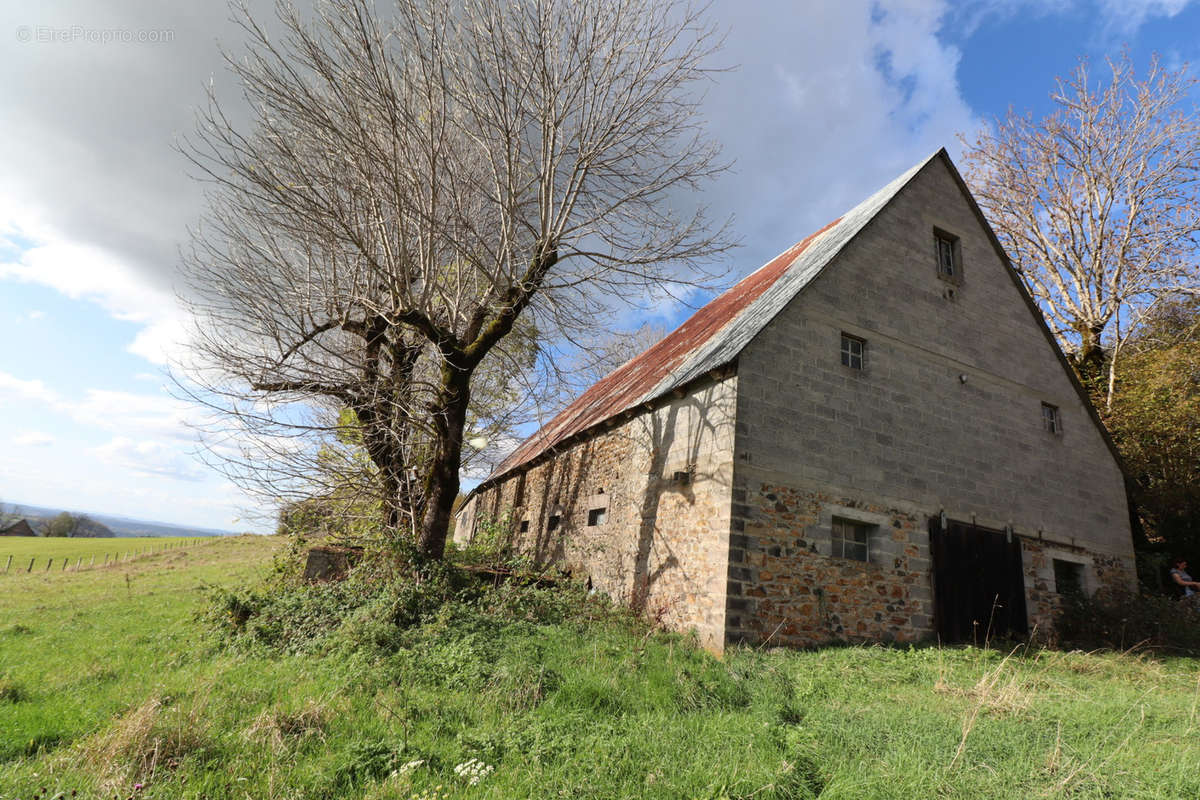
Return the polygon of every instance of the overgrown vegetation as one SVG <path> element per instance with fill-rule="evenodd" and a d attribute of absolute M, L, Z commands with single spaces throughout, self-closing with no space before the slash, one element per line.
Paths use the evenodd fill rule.
<path fill-rule="evenodd" d="M 1124 592 L 1099 594 L 1095 596 L 1074 595 L 1066 597 L 1056 630 L 1064 646 L 1088 650 L 1111 649 L 1119 652 L 1133 649 L 1200 656 L 1200 606 L 1168 596 Z"/>
<path fill-rule="evenodd" d="M 990 797 L 1190 797 L 1200 792 L 1196 661 L 1136 653 L 1090 654 L 1027 650 L 849 647 L 803 652 L 738 649 L 717 660 L 683 637 L 654 631 L 575 587 L 431 579 L 430 605 L 405 625 L 373 614 L 398 592 L 371 582 L 378 565 L 306 593 L 268 565 L 285 543 L 277 538 L 224 540 L 191 553 L 169 553 L 113 570 L 0 581 L 0 605 L 13 623 L 0 628 L 0 800 L 55 796 L 229 800 L 251 798 L 410 800 L 414 798 L 637 797 L 735 798 Z M 211 614 L 214 583 L 253 608 L 240 624 L 229 618 L 226 604 L 215 632 L 192 625 L 196 613 Z M 283 609 L 318 608 L 341 622 L 313 628 Z M 280 606 L 232 590 L 243 585 L 282 587 Z M 370 594 L 355 601 L 349 586 Z"/>
<path fill-rule="evenodd" d="M 303 539 L 294 539 L 290 548 L 276 557 L 272 574 L 257 587 L 230 589 L 214 587 L 205 618 L 237 646 L 265 648 L 288 653 L 362 652 L 379 657 L 421 642 L 433 646 L 438 631 L 448 626 L 481 624 L 497 629 L 514 622 L 544 624 L 611 623 L 638 635 L 646 626 L 628 610 L 614 606 L 603 596 L 591 596 L 580 584 L 554 579 L 531 569 L 527 560 L 509 555 L 501 522 L 483 526 L 470 551 L 452 553 L 452 559 L 427 559 L 414 546 L 390 540 L 373 544 L 344 579 L 312 583 L 302 579 Z"/>

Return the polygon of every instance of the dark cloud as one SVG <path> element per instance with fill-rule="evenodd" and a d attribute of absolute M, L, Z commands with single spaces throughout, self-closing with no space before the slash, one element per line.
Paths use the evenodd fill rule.
<path fill-rule="evenodd" d="M 153 289 L 170 290 L 186 228 L 199 217 L 203 196 L 172 144 L 191 130 L 208 80 L 237 108 L 238 96 L 225 71 L 217 41 L 236 51 L 241 41 L 223 3 L 102 2 L 78 1 L 10 6 L 0 13 L 0 36 L 12 37 L 0 50 L 0 136 L 6 156 L 0 163 L 3 204 L 34 212 L 66 240 L 107 249 Z M 713 131 L 736 166 L 705 194 L 717 219 L 733 214 L 743 246 L 729 258 L 734 276 L 743 274 L 847 208 L 972 123 L 971 113 L 958 95 L 955 74 L 958 52 L 936 38 L 944 6 L 936 2 L 890 3 L 885 13 L 872 3 L 796 3 L 789 0 L 719 0 L 711 14 L 729 33 L 718 62 L 737 68 L 715 75 L 705 103 Z M 159 42 L 86 41 L 109 30 L 135 37 L 158 33 Z M 146 300 L 132 291 L 107 301 L 109 309 Z M 47 29 L 74 41 L 38 41 Z M 270 4 L 258 3 L 259 16 L 270 16 Z M 23 30 L 32 41 L 16 41 Z"/>

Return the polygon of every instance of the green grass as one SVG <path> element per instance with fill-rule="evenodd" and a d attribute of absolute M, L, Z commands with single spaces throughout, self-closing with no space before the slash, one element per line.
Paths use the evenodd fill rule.
<path fill-rule="evenodd" d="M 409 633 L 406 647 L 392 652 L 333 651 L 296 657 L 252 649 L 222 650 L 195 620 L 205 584 L 244 585 L 264 569 L 278 540 L 244 537 L 125 565 L 46 580 L 0 581 L 0 800 L 26 799 L 42 789 L 85 797 L 206 798 L 625 798 L 1200 797 L 1200 661 L 1134 655 L 921 648 L 846 647 L 807 652 L 737 650 L 718 661 L 677 635 L 646 635 L 616 623 L 542 624 L 530 619 L 457 612 Z M 493 768 L 475 787 L 454 772 L 472 758 Z"/>
<path fill-rule="evenodd" d="M 172 549 L 200 547 L 215 543 L 216 538 L 137 537 L 81 538 L 53 537 L 27 537 L 5 536 L 0 538 L 0 579 L 27 574 L 31 559 L 35 559 L 33 572 L 46 571 L 48 559 L 53 559 L 51 571 L 61 569 L 64 558 L 69 562 L 68 570 L 74 568 L 78 559 L 82 558 L 84 567 L 90 566 L 93 556 L 97 566 L 103 565 L 106 553 L 113 560 L 151 554 Z M 13 558 L 7 576 L 5 570 L 10 554 Z"/>

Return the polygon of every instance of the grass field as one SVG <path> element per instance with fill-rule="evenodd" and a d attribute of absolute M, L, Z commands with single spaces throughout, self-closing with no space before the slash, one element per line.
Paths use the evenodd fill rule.
<path fill-rule="evenodd" d="M 102 564 L 107 553 L 113 561 L 127 555 L 150 554 L 168 549 L 201 546 L 212 543 L 216 539 L 163 537 L 150 538 L 116 537 L 94 538 L 37 537 L 0 536 L 0 578 L 2 578 L 10 556 L 14 556 L 8 575 L 25 574 L 29 566 L 30 560 L 34 558 L 34 570 L 46 568 L 48 559 L 53 559 L 53 566 L 61 567 L 63 558 L 68 560 L 73 568 L 78 559 L 84 559 L 84 565 L 90 564 L 93 556 L 97 565 Z"/>
<path fill-rule="evenodd" d="M 1200 795 L 1200 662 L 1135 655 L 922 648 L 844 647 L 808 652 L 736 650 L 719 662 L 678 636 L 642 635 L 618 625 L 556 624 L 481 616 L 439 620 L 411 633 L 408 646 L 386 652 L 333 651 L 312 655 L 221 649 L 195 620 L 206 584 L 245 584 L 266 568 L 278 539 L 243 537 L 139 560 L 113 569 L 0 582 L 0 800 L 27 800 L 39 792 L 86 798 L 343 798 L 425 800 L 456 798 L 904 798 L 949 797 L 1193 798 Z"/>

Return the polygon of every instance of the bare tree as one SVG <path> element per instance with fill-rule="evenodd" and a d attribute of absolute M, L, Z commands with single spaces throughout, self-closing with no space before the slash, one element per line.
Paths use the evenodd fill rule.
<path fill-rule="evenodd" d="M 1068 80 L 1060 80 L 1053 98 L 1058 110 L 1040 121 L 1012 112 L 966 144 L 967 179 L 1008 254 L 1082 376 L 1099 380 L 1108 355 L 1107 404 L 1111 407 L 1116 362 L 1120 350 L 1141 319 L 1160 297 L 1199 292 L 1195 235 L 1200 229 L 1200 120 L 1190 94 L 1196 83 L 1183 68 L 1172 72 L 1152 59 L 1147 75 L 1139 81 L 1126 53 L 1107 62 L 1112 76 L 1093 85 L 1087 61 L 1082 61 Z"/>
<path fill-rule="evenodd" d="M 599 330 L 593 339 L 575 355 L 575 364 L 571 372 L 571 383 L 577 391 L 582 391 L 609 375 L 625 363 L 641 354 L 667 336 L 668 330 L 659 324 L 644 323 L 633 331 Z"/>
<path fill-rule="evenodd" d="M 712 30 L 692 7 L 674 0 L 399 0 L 384 15 L 368 0 L 327 0 L 309 22 L 285 2 L 276 7 L 284 36 L 274 39 L 244 7 L 235 11 L 248 39 L 246 53 L 228 60 L 253 111 L 251 128 L 239 131 L 214 97 L 186 151 L 211 185 L 209 209 L 187 257 L 198 331 L 192 374 L 197 396 L 229 415 L 234 433 L 259 432 L 257 450 L 218 441 L 213 447 L 235 474 L 252 480 L 268 464 L 281 484 L 296 488 L 313 478 L 302 469 L 321 460 L 336 473 L 372 475 L 394 530 L 408 525 L 425 554 L 441 557 L 462 466 L 465 432 L 511 424 L 513 411 L 552 371 L 537 344 L 590 330 L 615 298 L 636 298 L 653 286 L 696 282 L 701 264 L 724 248 L 722 232 L 711 232 L 702 207 L 678 215 L 688 193 L 721 168 L 698 120 L 696 87 L 714 45 Z M 360 436 L 369 464 L 329 454 L 333 432 Z"/>

